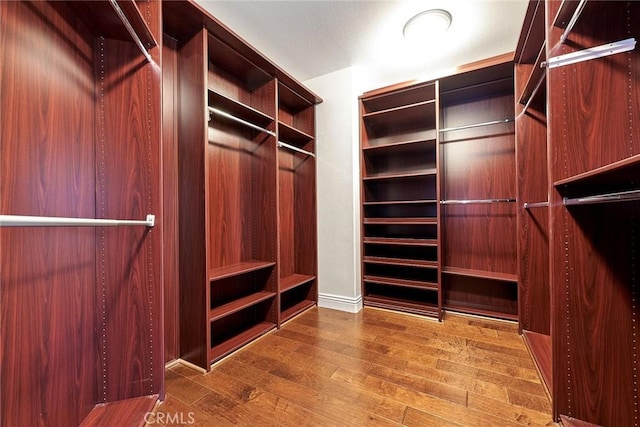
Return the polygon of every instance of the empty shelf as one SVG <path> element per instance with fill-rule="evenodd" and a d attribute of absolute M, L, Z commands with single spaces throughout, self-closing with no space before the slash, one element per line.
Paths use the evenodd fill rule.
<path fill-rule="evenodd" d="M 374 201 L 376 202 L 367 201 L 363 202 L 364 207 L 365 206 L 388 205 L 405 205 L 428 204 L 434 204 L 438 201 L 434 199 L 425 199 L 423 200 L 405 200 L 399 201 L 401 200 L 395 201 Z"/>
<path fill-rule="evenodd" d="M 439 289 L 439 285 L 437 283 L 420 281 L 377 276 L 366 275 L 362 278 L 364 282 L 374 283 L 392 286 L 404 287 L 420 289 L 432 290 L 436 291 Z"/>
<path fill-rule="evenodd" d="M 280 291 L 285 292 L 307 283 L 315 279 L 315 276 L 299 274 L 293 274 L 280 279 Z"/>
<path fill-rule="evenodd" d="M 552 394 L 552 351 L 551 336 L 524 330 L 522 333 L 526 344 L 532 356 L 549 393 Z"/>
<path fill-rule="evenodd" d="M 266 126 L 275 119 L 267 114 L 239 101 L 229 97 L 211 89 L 208 89 L 208 105 L 214 107 L 218 107 L 230 114 L 249 122 Z"/>
<path fill-rule="evenodd" d="M 362 178 L 364 182 L 371 181 L 380 180 L 397 179 L 401 179 L 418 178 L 425 177 L 434 176 L 438 173 L 435 168 L 418 171 L 414 171 L 405 173 L 386 173 L 366 176 Z"/>
<path fill-rule="evenodd" d="M 281 312 L 281 323 L 312 307 L 315 305 L 315 302 L 310 300 L 304 300 L 292 306 L 285 309 Z"/>
<path fill-rule="evenodd" d="M 394 258 L 384 257 L 364 256 L 362 260 L 366 263 L 379 264 L 393 265 L 404 266 L 416 267 L 431 268 L 438 268 L 438 262 L 436 261 L 420 260 L 410 259 Z"/>
<path fill-rule="evenodd" d="M 275 324 L 271 322 L 261 322 L 230 338 L 220 343 L 215 345 L 210 349 L 209 354 L 210 363 L 211 363 L 225 356 L 246 344 L 247 343 L 275 328 Z"/>
<path fill-rule="evenodd" d="M 517 274 L 504 273 L 479 270 L 469 269 L 454 267 L 445 267 L 442 269 L 442 273 L 463 276 L 480 278 L 487 279 L 504 281 L 513 282 L 517 282 Z"/>
<path fill-rule="evenodd" d="M 395 224 L 410 225 L 433 224 L 437 224 L 437 218 L 366 218 L 362 221 L 365 225 L 372 224 Z"/>
<path fill-rule="evenodd" d="M 500 318 L 507 320 L 518 321 L 518 315 L 513 313 L 509 313 L 498 311 L 483 309 L 475 307 L 471 307 L 466 305 L 451 304 L 447 304 L 442 308 L 449 310 L 469 314 L 473 314 L 483 316 L 495 317 Z"/>
<path fill-rule="evenodd" d="M 396 238 L 374 237 L 366 237 L 363 239 L 363 243 L 368 244 L 400 245 L 413 246 L 429 246 L 433 247 L 438 245 L 437 239 L 426 239 L 404 238 Z"/>
<path fill-rule="evenodd" d="M 439 311 L 437 305 L 425 304 L 421 304 L 414 301 L 405 300 L 400 298 L 396 298 L 384 296 L 380 296 L 372 294 L 364 297 L 364 304 L 368 306 L 396 310 L 433 317 L 439 317 Z"/>
<path fill-rule="evenodd" d="M 314 139 L 314 137 L 309 134 L 286 123 L 279 121 L 278 124 L 278 130 L 279 138 L 285 141 L 296 143 L 304 143 Z"/>
<path fill-rule="evenodd" d="M 79 426 L 82 427 L 101 426 L 112 425 L 115 421 L 116 425 L 127 426 L 145 425 L 145 415 L 150 413 L 158 400 L 159 396 L 155 394 L 151 395 L 111 402 L 98 404 L 93 408 Z"/>
<path fill-rule="evenodd" d="M 276 293 L 272 292 L 261 291 L 232 301 L 230 302 L 214 308 L 210 310 L 210 321 L 213 322 L 229 315 L 237 312 L 257 304 L 268 299 L 275 297 Z"/>
<path fill-rule="evenodd" d="M 255 261 L 249 261 L 222 267 L 214 268 L 209 271 L 209 276 L 211 281 L 219 280 L 230 277 L 248 273 L 254 271 L 269 268 L 275 265 L 275 262 Z"/>

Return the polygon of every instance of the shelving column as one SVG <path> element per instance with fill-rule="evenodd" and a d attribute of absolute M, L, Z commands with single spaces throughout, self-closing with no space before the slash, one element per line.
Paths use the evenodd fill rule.
<path fill-rule="evenodd" d="M 393 90 L 383 89 L 366 93 L 360 97 L 361 125 L 361 169 L 363 293 L 365 305 L 400 310 L 441 319 L 440 289 L 439 280 L 438 150 L 436 134 L 437 112 L 437 82 L 430 82 Z"/>

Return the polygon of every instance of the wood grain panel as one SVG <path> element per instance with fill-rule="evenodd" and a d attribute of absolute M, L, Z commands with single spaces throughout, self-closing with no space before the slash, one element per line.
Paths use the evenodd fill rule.
<path fill-rule="evenodd" d="M 295 233 L 296 222 L 295 221 L 295 199 L 294 186 L 296 175 L 294 167 L 295 154 L 289 152 L 281 149 L 278 153 L 279 169 L 279 230 L 278 237 L 280 250 L 279 265 L 279 271 L 280 277 L 287 277 L 297 272 L 295 262 L 296 258 Z"/>
<path fill-rule="evenodd" d="M 180 357 L 179 316 L 179 241 L 178 154 L 178 64 L 177 41 L 171 38 L 165 34 L 163 42 L 163 108 L 162 112 L 163 166 L 163 196 L 164 238 L 163 244 L 164 250 L 164 317 L 165 361 L 169 362 Z"/>
<path fill-rule="evenodd" d="M 178 146 L 179 172 L 180 223 L 179 236 L 180 300 L 180 352 L 183 359 L 202 367 L 208 366 L 209 333 L 207 317 L 208 307 L 208 273 L 206 256 L 208 248 L 206 243 L 207 223 L 206 225 L 205 172 L 206 125 L 204 118 L 206 79 L 205 53 L 206 49 L 206 34 L 202 30 L 183 44 L 178 53 L 179 99 L 179 142 Z"/>
<path fill-rule="evenodd" d="M 64 4 L 9 2 L 1 2 L 0 7 L 0 105 L 1 136 L 0 141 L 0 210 L 3 214 L 93 217 L 95 212 L 94 125 L 94 94 L 92 38 Z M 0 278 L 1 368 L 0 425 L 58 426 L 77 425 L 92 408 L 96 393 L 96 331 L 93 313 L 96 309 L 95 266 L 95 233 L 93 229 L 45 229 L 1 228 L 0 233 Z"/>
<path fill-rule="evenodd" d="M 160 214 L 155 228 L 126 227 L 98 230 L 98 253 L 99 257 L 97 280 L 100 291 L 97 320 L 102 330 L 100 349 L 102 354 L 100 372 L 106 382 L 99 392 L 99 402 L 114 401 L 158 393 L 161 387 L 163 362 L 162 353 L 162 213 L 160 160 L 162 151 L 160 135 L 160 102 L 161 76 L 156 67 L 146 61 L 134 44 L 101 39 L 99 46 L 102 58 L 95 71 L 101 76 L 99 84 L 99 124 L 97 163 L 97 216 L 109 218 L 145 218 L 148 213 Z"/>

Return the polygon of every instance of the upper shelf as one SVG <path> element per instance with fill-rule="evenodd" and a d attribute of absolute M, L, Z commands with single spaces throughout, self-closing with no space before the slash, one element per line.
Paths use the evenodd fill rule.
<path fill-rule="evenodd" d="M 399 130 L 404 131 L 409 128 L 435 128 L 436 109 L 434 100 L 424 101 L 405 106 L 392 108 L 364 114 L 362 116 L 363 120 L 369 129 L 376 135 L 392 133 Z"/>
<path fill-rule="evenodd" d="M 554 187 L 563 189 L 567 195 L 578 196 L 585 196 L 597 194 L 603 190 L 607 191 L 616 190 L 627 190 L 634 186 L 640 171 L 640 154 L 638 154 L 619 161 L 579 174 L 554 182 Z"/>
<path fill-rule="evenodd" d="M 406 105 L 418 104 L 427 101 L 435 101 L 436 95 L 436 87 L 435 83 L 432 82 L 406 88 L 391 92 L 376 95 L 361 97 L 364 114 L 382 111 L 392 109 Z"/>
<path fill-rule="evenodd" d="M 517 64 L 530 64 L 534 63 L 545 40 L 545 6 L 544 1 L 538 0 L 530 0 L 525 16 L 524 22 L 518 43 L 515 51 L 514 60 Z"/>
<path fill-rule="evenodd" d="M 274 118 L 250 106 L 212 90 L 208 90 L 208 105 L 211 107 L 218 108 L 236 117 L 261 127 L 267 127 L 274 119 Z"/>

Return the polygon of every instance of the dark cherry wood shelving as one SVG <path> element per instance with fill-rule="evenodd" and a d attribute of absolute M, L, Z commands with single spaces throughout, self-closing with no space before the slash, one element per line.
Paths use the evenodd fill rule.
<path fill-rule="evenodd" d="M 409 179 L 434 176 L 438 173 L 436 169 L 431 168 L 421 171 L 413 171 L 405 173 L 390 173 L 370 174 L 362 178 L 364 182 L 383 180 Z"/>
<path fill-rule="evenodd" d="M 393 265 L 406 266 L 416 267 L 433 268 L 438 268 L 438 262 L 436 261 L 408 259 L 385 257 L 368 256 L 364 256 L 363 259 L 364 263 L 379 264 Z"/>
<path fill-rule="evenodd" d="M 431 138 L 420 139 L 396 142 L 371 146 L 363 147 L 363 153 L 369 156 L 374 156 L 391 154 L 402 153 L 420 153 L 425 151 L 425 146 L 429 147 L 433 146 L 435 150 L 436 139 Z"/>
<path fill-rule="evenodd" d="M 374 283 L 390 286 L 404 287 L 438 291 L 438 283 L 414 280 L 401 279 L 390 277 L 374 276 L 370 275 L 366 275 L 362 277 L 364 281 Z"/>
<path fill-rule="evenodd" d="M 552 344 L 550 335 L 546 335 L 534 332 L 523 330 L 522 335 L 529 350 L 533 358 L 549 394 L 552 395 L 553 391 L 552 372 Z"/>
<path fill-rule="evenodd" d="M 362 117 L 363 121 L 377 133 L 382 132 L 389 132 L 406 127 L 416 126 L 416 123 L 428 123 L 435 120 L 435 100 L 430 100 L 417 103 L 411 105 L 392 108 L 387 110 L 377 111 L 370 113 L 365 113 Z"/>
<path fill-rule="evenodd" d="M 223 357 L 242 347 L 246 344 L 263 335 L 276 327 L 276 323 L 266 322 L 260 322 L 218 344 L 214 345 L 209 352 L 209 360 L 213 361 L 218 360 Z"/>
<path fill-rule="evenodd" d="M 410 313 L 423 315 L 431 317 L 439 317 L 439 310 L 436 304 L 421 303 L 414 300 L 410 300 L 386 296 L 380 296 L 373 294 L 371 294 L 364 297 L 365 304 L 373 307 L 404 311 Z"/>
<path fill-rule="evenodd" d="M 636 154 L 613 163 L 600 167 L 572 176 L 553 182 L 556 188 L 564 186 L 588 186 L 596 184 L 601 185 L 614 185 L 635 180 L 640 170 L 640 154 Z"/>
<path fill-rule="evenodd" d="M 392 108 L 405 106 L 426 101 L 435 101 L 436 97 L 436 84 L 433 82 L 427 82 L 421 84 L 409 87 L 402 87 L 395 89 L 392 87 L 383 88 L 369 92 L 366 97 L 362 99 L 363 111 L 365 113 L 387 110 Z"/>
<path fill-rule="evenodd" d="M 268 299 L 275 297 L 276 293 L 274 292 L 260 291 L 243 297 L 211 309 L 209 313 L 210 321 L 213 322 L 218 320 L 224 317 L 245 309 Z"/>
<path fill-rule="evenodd" d="M 513 321 L 518 321 L 518 314 L 510 313 L 494 310 L 490 310 L 483 308 L 470 305 L 454 304 L 446 304 L 445 306 L 447 310 L 482 316 L 502 318 L 503 319 Z"/>
<path fill-rule="evenodd" d="M 395 224 L 412 225 L 433 224 L 437 224 L 437 218 L 365 218 L 362 223 L 366 225 L 371 224 Z"/>
<path fill-rule="evenodd" d="M 249 273 L 255 271 L 272 267 L 276 265 L 276 262 L 256 261 L 248 261 L 244 262 L 226 266 L 209 269 L 209 277 L 211 281 L 221 280 L 230 277 Z"/>
<path fill-rule="evenodd" d="M 313 136 L 302 131 L 286 123 L 279 121 L 278 123 L 279 129 L 279 136 L 284 142 L 288 142 L 294 144 L 305 144 L 314 138 Z"/>
<path fill-rule="evenodd" d="M 219 108 L 227 113 L 256 125 L 263 127 L 267 126 L 270 122 L 275 121 L 273 117 L 265 113 L 239 101 L 217 92 L 209 88 L 208 106 Z"/>
<path fill-rule="evenodd" d="M 315 276 L 300 274 L 294 274 L 281 278 L 280 283 L 280 292 L 286 292 L 293 289 L 297 287 L 308 283 L 313 280 L 315 280 Z"/>
<path fill-rule="evenodd" d="M 526 105 L 530 100 L 533 95 L 538 95 L 534 93 L 538 84 L 540 84 L 539 90 L 545 91 L 546 67 L 542 67 L 542 63 L 546 60 L 545 45 L 543 44 L 540 49 L 539 53 L 531 69 L 531 72 L 526 80 L 526 84 L 519 98 L 518 102 L 523 105 Z M 542 78 L 542 84 L 540 82 Z"/>
<path fill-rule="evenodd" d="M 312 300 L 303 300 L 281 311 L 281 323 L 286 321 L 292 318 L 306 310 L 314 306 L 315 306 L 316 302 Z"/>
<path fill-rule="evenodd" d="M 510 282 L 517 282 L 518 279 L 517 274 L 504 273 L 481 270 L 468 269 L 464 268 L 452 267 L 442 267 L 442 273 L 463 276 L 480 278 L 487 279 Z"/>
<path fill-rule="evenodd" d="M 151 395 L 96 405 L 93 409 L 81 423 L 80 427 L 128 426 L 135 427 L 142 427 L 146 425 L 144 416 L 153 411 L 155 405 L 160 395 Z"/>
<path fill-rule="evenodd" d="M 436 246 L 437 248 L 438 243 L 438 239 L 425 239 L 411 238 L 403 239 L 399 238 L 379 237 L 363 237 L 363 244 L 372 244 L 395 245 L 422 246 L 426 246 L 431 247 Z"/>
<path fill-rule="evenodd" d="M 560 419 L 563 427 L 604 427 L 597 424 L 595 424 L 583 421 L 564 415 L 560 415 Z"/>
<path fill-rule="evenodd" d="M 387 201 L 367 201 L 363 202 L 363 206 L 371 206 L 404 205 L 408 205 L 431 204 L 435 204 L 439 202 L 434 199 L 426 199 L 424 200 L 409 200 Z"/>

